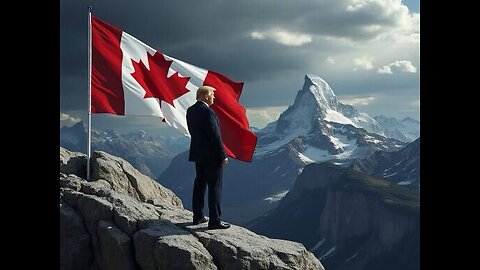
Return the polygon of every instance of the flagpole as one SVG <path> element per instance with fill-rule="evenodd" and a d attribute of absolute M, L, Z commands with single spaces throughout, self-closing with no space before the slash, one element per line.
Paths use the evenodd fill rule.
<path fill-rule="evenodd" d="M 91 16 L 92 6 L 89 6 L 88 9 L 88 115 L 87 148 L 87 173 L 86 178 L 88 182 L 90 179 L 90 169 L 91 147 L 91 69 L 92 47 L 92 41 Z"/>

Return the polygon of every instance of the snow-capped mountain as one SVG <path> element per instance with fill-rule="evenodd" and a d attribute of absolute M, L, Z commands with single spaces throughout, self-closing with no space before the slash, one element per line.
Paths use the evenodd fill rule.
<path fill-rule="evenodd" d="M 160 140 L 152 137 L 143 130 L 126 134 L 119 134 L 112 130 L 107 131 L 92 129 L 91 133 L 92 143 L 92 151 L 98 150 L 106 152 L 123 158 L 130 162 L 134 167 L 143 173 L 154 178 L 158 176 L 168 165 L 171 159 L 174 155 Z M 60 131 L 60 145 L 68 150 L 86 153 L 86 133 L 82 121 L 71 127 L 63 126 Z"/>
<path fill-rule="evenodd" d="M 297 94 L 294 104 L 281 114 L 278 120 L 271 123 L 257 133 L 259 138 L 255 155 L 260 156 L 268 155 L 288 144 L 292 144 L 297 151 L 299 159 L 306 164 L 320 161 L 333 160 L 343 162 L 358 158 L 367 157 L 377 150 L 383 150 L 390 151 L 401 148 L 404 144 L 397 140 L 390 138 L 385 138 L 375 119 L 351 106 L 340 103 L 328 83 L 316 75 L 306 74 L 303 87 Z"/>
<path fill-rule="evenodd" d="M 374 118 L 380 127 L 382 132 L 386 137 L 390 137 L 405 142 L 411 142 L 415 140 L 420 137 L 420 122 L 414 119 L 407 117 L 400 121 L 394 118 L 390 118 L 383 116 L 376 116 L 372 118 Z"/>
<path fill-rule="evenodd" d="M 261 215 L 266 211 L 274 208 L 280 199 L 287 193 L 306 164 L 314 163 L 320 161 L 330 161 L 340 164 L 349 165 L 354 159 L 370 157 L 375 151 L 382 150 L 388 152 L 394 151 L 402 147 L 406 144 L 393 138 L 387 138 L 377 133 L 380 129 L 373 118 L 349 105 L 345 105 L 339 102 L 330 86 L 320 77 L 313 75 L 306 75 L 303 87 L 298 93 L 293 105 L 280 115 L 279 119 L 257 132 L 257 145 L 252 162 L 248 163 L 232 160 L 224 170 L 223 200 L 223 217 L 228 221 L 238 224 L 242 224 Z M 187 208 L 191 206 L 191 200 L 192 183 L 195 176 L 194 164 L 188 162 L 188 152 L 184 152 L 173 159 L 170 165 L 159 177 L 157 181 L 175 192 L 182 200 Z"/>

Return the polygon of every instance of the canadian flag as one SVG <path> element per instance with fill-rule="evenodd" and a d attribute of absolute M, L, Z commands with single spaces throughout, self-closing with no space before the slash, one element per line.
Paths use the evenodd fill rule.
<path fill-rule="evenodd" d="M 92 16 L 92 32 L 91 113 L 106 113 L 120 115 L 133 115 L 156 116 L 171 126 L 176 128 L 185 135 L 189 136 L 186 120 L 186 110 L 196 102 L 196 90 L 203 85 L 208 85 L 217 89 L 215 103 L 211 106 L 219 119 L 221 130 L 221 134 L 227 155 L 236 159 L 250 162 L 254 152 L 257 139 L 255 134 L 250 130 L 245 108 L 238 103 L 244 83 L 235 82 L 221 74 L 192 65 L 164 54 L 150 47 L 127 33 Z"/>

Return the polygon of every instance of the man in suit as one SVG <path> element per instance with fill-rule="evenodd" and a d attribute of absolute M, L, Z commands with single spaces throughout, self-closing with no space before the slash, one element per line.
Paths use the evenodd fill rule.
<path fill-rule="evenodd" d="M 223 167 L 229 162 L 222 142 L 218 120 L 213 110 L 208 107 L 214 103 L 215 95 L 215 88 L 208 86 L 201 86 L 197 91 L 196 96 L 197 102 L 188 108 L 186 116 L 188 128 L 191 138 L 189 157 L 189 161 L 195 162 L 196 176 L 194 182 L 192 202 L 193 214 L 193 224 L 197 225 L 208 221 L 208 229 L 226 229 L 230 227 L 228 223 L 221 221 L 221 198 Z M 204 196 L 208 184 L 208 197 L 209 219 L 203 216 Z"/>

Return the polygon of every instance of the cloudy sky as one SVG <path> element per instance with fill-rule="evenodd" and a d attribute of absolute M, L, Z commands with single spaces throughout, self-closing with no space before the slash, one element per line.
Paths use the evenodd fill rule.
<path fill-rule="evenodd" d="M 301 89 L 305 74 L 309 73 L 318 75 L 328 82 L 341 102 L 353 105 L 363 112 L 401 119 L 409 117 L 419 120 L 420 96 L 419 72 L 420 68 L 420 19 L 419 0 L 244 0 L 240 1 L 212 0 L 164 1 L 152 0 L 107 0 L 95 1 L 61 0 L 60 5 L 60 103 L 60 126 L 76 123 L 87 116 L 87 5 L 93 2 L 93 15 L 126 32 L 159 51 L 194 65 L 222 73 L 236 81 L 245 82 L 240 101 L 247 109 L 250 125 L 260 127 L 277 119 L 280 113 L 293 103 L 297 91 Z M 130 117 L 103 115 L 93 115 L 92 128 L 126 131 L 142 129 L 147 131 L 175 135 L 180 134 L 151 117 Z"/>

